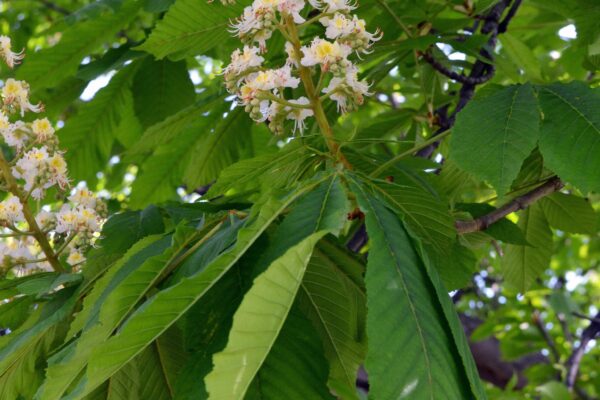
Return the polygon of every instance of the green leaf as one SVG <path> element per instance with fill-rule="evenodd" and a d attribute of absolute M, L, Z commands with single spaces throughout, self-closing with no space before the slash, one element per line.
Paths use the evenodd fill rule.
<path fill-rule="evenodd" d="M 192 104 L 195 99 L 194 86 L 189 77 L 185 61 L 173 62 L 166 60 L 155 61 L 151 57 L 147 57 L 140 67 L 133 81 L 133 89 L 136 114 L 144 127 L 150 126 Z"/>
<path fill-rule="evenodd" d="M 400 184 L 378 181 L 369 183 L 375 192 L 399 213 L 412 235 L 443 254 L 447 254 L 456 237 L 456 231 L 454 227 L 454 222 L 448 211 L 446 204 L 433 194 L 417 184 Z"/>
<path fill-rule="evenodd" d="M 160 276 L 163 269 L 168 266 L 168 260 L 181 249 L 165 249 L 171 238 L 155 241 L 150 237 L 143 241 L 143 245 L 133 247 L 130 255 L 126 255 L 121 262 L 114 266 L 113 270 L 98 282 L 97 288 L 90 295 L 84 304 L 90 311 L 82 313 L 82 318 L 87 317 L 82 334 L 59 354 L 54 357 L 47 370 L 47 378 L 39 393 L 37 398 L 60 398 L 70 385 L 79 375 L 84 368 L 94 347 L 106 340 Z"/>
<path fill-rule="evenodd" d="M 64 154 L 68 164 L 71 177 L 76 180 L 86 180 L 89 184 L 96 181 L 96 173 L 103 170 L 111 153 L 114 140 L 114 135 L 123 114 L 132 100 L 130 86 L 137 64 L 133 63 L 112 77 L 109 84 L 100 90 L 92 100 L 82 105 L 77 115 L 68 120 L 63 128 L 58 131 L 62 148 L 70 149 Z"/>
<path fill-rule="evenodd" d="M 118 334 L 94 349 L 90 358 L 86 374 L 78 386 L 66 399 L 77 399 L 89 393 L 101 384 L 164 332 L 225 275 L 267 228 L 291 203 L 328 177 L 305 185 L 282 199 L 267 197 L 262 201 L 256 203 L 252 210 L 249 223 L 239 232 L 237 243 L 229 252 L 223 253 L 198 274 L 185 278 L 176 284 L 156 294 L 145 303 L 126 321 Z"/>
<path fill-rule="evenodd" d="M 523 293 L 549 265 L 553 249 L 552 231 L 551 231 L 543 211 L 539 204 L 534 204 L 520 214 L 518 225 L 524 233 L 526 239 L 532 246 L 524 246 L 508 245 L 502 262 L 503 272 L 506 282 Z"/>
<path fill-rule="evenodd" d="M 161 122 L 157 123 L 146 130 L 141 139 L 126 153 L 128 161 L 135 160 L 136 156 L 152 153 L 158 146 L 168 144 L 179 136 L 184 130 L 193 125 L 197 125 L 202 127 L 211 125 L 218 119 L 222 118 L 222 114 L 225 110 L 225 103 L 222 96 L 218 95 L 208 95 L 194 104 L 180 111 Z"/>
<path fill-rule="evenodd" d="M 505 31 L 500 37 L 500 40 L 504 50 L 520 72 L 531 81 L 536 82 L 543 81 L 541 67 L 538 58 L 533 52 L 531 48 L 511 34 Z"/>
<path fill-rule="evenodd" d="M 397 217 L 384 204 L 357 185 L 353 185 L 361 208 L 365 212 L 367 230 L 370 240 L 370 246 L 366 278 L 367 296 L 367 334 L 369 342 L 366 364 L 370 385 L 369 396 L 382 399 L 395 398 L 464 399 L 472 398 L 473 394 L 452 334 L 449 330 L 445 316 L 429 276 L 406 231 Z"/>
<path fill-rule="evenodd" d="M 275 260 L 262 275 L 256 278 L 253 285 L 244 298 L 235 315 L 226 348 L 221 352 L 213 356 L 214 369 L 206 378 L 206 386 L 211 399 L 243 399 L 249 387 L 272 348 L 281 330 L 294 302 L 315 245 L 327 232 L 320 231 L 311 235 L 285 252 L 283 256 Z"/>
<path fill-rule="evenodd" d="M 109 13 L 76 25 L 64 31 L 58 44 L 52 47 L 41 50 L 28 56 L 22 66 L 18 69 L 17 77 L 26 81 L 33 87 L 37 89 L 58 85 L 64 78 L 75 75 L 80 64 L 84 57 L 95 51 L 103 43 L 113 39 L 116 34 L 135 17 L 142 3 L 138 1 L 129 1 L 114 13 Z"/>
<path fill-rule="evenodd" d="M 0 326 L 3 330 L 7 328 L 14 332 L 28 317 L 31 310 L 32 312 L 33 297 L 29 296 L 23 296 L 14 299 L 7 303 L 0 304 Z"/>
<path fill-rule="evenodd" d="M 482 179 L 489 181 L 500 195 L 505 194 L 518 174 L 521 166 L 536 145 L 539 135 L 539 113 L 535 96 L 530 84 L 507 87 L 481 99 L 474 99 L 458 114 L 451 138 L 450 147 L 450 157 L 463 169 Z"/>
<path fill-rule="evenodd" d="M 597 232 L 597 217 L 593 207 L 586 199 L 572 195 L 561 193 L 555 193 L 540 200 L 540 204 L 549 223 L 553 227 L 568 232 L 572 233 L 593 234 Z"/>
<path fill-rule="evenodd" d="M 329 386 L 343 399 L 357 399 L 356 384 L 358 367 L 364 362 L 366 350 L 366 335 L 364 331 L 364 325 L 366 313 L 366 297 L 363 288 L 357 285 L 346 273 L 347 268 L 358 272 L 364 268 L 360 262 L 331 245 L 318 245 L 315 249 L 306 271 L 298 297 L 301 307 L 317 329 L 323 342 L 324 353 L 330 365 Z"/>
<path fill-rule="evenodd" d="M 223 169 L 237 161 L 243 149 L 249 143 L 251 126 L 247 115 L 241 107 L 229 112 L 226 117 L 222 118 L 213 130 L 207 130 L 196 136 L 197 140 L 189 150 L 193 156 L 193 160 L 187 166 L 183 175 L 183 182 L 191 189 L 209 184 L 216 180 Z"/>
<path fill-rule="evenodd" d="M 327 363 L 323 355 L 323 350 L 317 334 L 306 318 L 293 306 L 272 348 L 257 374 L 245 398 L 247 400 L 313 399 L 333 400 L 334 398 L 329 392 L 325 383 L 327 378 Z"/>
<path fill-rule="evenodd" d="M 600 133 L 600 90 L 590 88 L 582 82 L 572 82 L 568 84 L 556 84 L 545 86 L 539 88 L 539 97 L 544 117 L 541 130 L 541 134 L 539 147 L 546 164 L 563 179 L 575 185 L 584 192 L 593 191 L 600 192 Z"/>
<path fill-rule="evenodd" d="M 230 4 L 225 7 L 219 3 L 198 2 L 194 0 L 178 0 L 169 9 L 163 19 L 159 21 L 147 40 L 136 49 L 149 52 L 159 59 L 168 56 L 174 60 L 205 53 L 216 46 L 223 45 L 232 35 L 228 29 L 232 20 L 243 14 L 243 5 L 237 4 Z"/>
<path fill-rule="evenodd" d="M 296 140 L 279 151 L 273 153 L 261 155 L 257 157 L 243 160 L 229 166 L 221 171 L 216 183 L 211 187 L 208 193 L 208 197 L 214 197 L 225 193 L 232 189 L 240 191 L 258 188 L 262 184 L 272 187 L 284 187 L 295 181 L 305 170 L 305 166 L 314 164 L 315 155 L 309 152 L 306 147 L 301 145 L 300 141 Z"/>

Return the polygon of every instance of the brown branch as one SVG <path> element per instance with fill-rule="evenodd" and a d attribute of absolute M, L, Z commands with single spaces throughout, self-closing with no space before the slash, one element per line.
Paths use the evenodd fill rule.
<path fill-rule="evenodd" d="M 491 79 L 494 75 L 495 69 L 492 64 L 488 69 L 483 75 L 479 76 L 467 76 L 463 74 L 453 71 L 434 58 L 432 54 L 426 52 L 421 54 L 423 59 L 429 63 L 435 70 L 441 73 L 447 77 L 460 83 L 467 85 L 479 85 L 484 83 Z"/>
<path fill-rule="evenodd" d="M 457 230 L 460 234 L 482 231 L 494 223 L 512 213 L 526 208 L 540 199 L 561 189 L 564 185 L 558 177 L 554 177 L 535 189 L 525 194 L 514 199 L 510 202 L 488 214 L 475 219 L 467 221 L 463 220 L 456 221 L 455 226 Z"/>
<path fill-rule="evenodd" d="M 597 337 L 600 333 L 600 315 L 599 311 L 593 319 L 591 323 L 582 333 L 579 346 L 575 349 L 567 362 L 567 373 L 566 382 L 567 386 L 570 390 L 574 389 L 576 382 L 580 364 L 589 342 Z"/>

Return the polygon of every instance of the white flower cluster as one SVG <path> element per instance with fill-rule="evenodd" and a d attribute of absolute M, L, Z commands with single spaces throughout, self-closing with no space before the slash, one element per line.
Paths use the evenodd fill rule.
<path fill-rule="evenodd" d="M 40 104 L 33 105 L 29 99 L 29 87 L 27 83 L 10 78 L 5 80 L 1 91 L 0 114 L 0 135 L 14 156 L 10 159 L 0 156 L 0 189 L 8 193 L 0 203 L 0 237 L 5 238 L 0 243 L 0 273 L 14 267 L 41 269 L 57 268 L 51 262 L 58 263 L 64 251 L 67 264 L 75 266 L 85 261 L 84 253 L 93 244 L 106 214 L 106 207 L 87 188 L 79 188 L 73 191 L 61 207 L 54 212 L 46 206 L 35 216 L 30 207 L 30 200 L 43 200 L 48 189 L 55 187 L 61 193 L 65 193 L 70 186 L 65 159 L 59 149 L 54 127 L 46 117 L 27 122 L 16 119 L 14 115 L 24 116 L 26 112 L 40 113 L 44 107 Z M 23 53 L 12 53 L 10 39 L 0 35 L 0 55 L 11 68 L 23 58 Z"/>
<path fill-rule="evenodd" d="M 269 127 L 276 133 L 282 133 L 284 120 L 294 120 L 294 131 L 305 129 L 305 119 L 315 115 L 314 102 L 330 99 L 337 103 L 338 111 L 342 113 L 353 110 L 362 104 L 370 86 L 358 78 L 358 69 L 348 58 L 353 54 L 368 53 L 373 43 L 381 38 L 381 34 L 367 32 L 365 21 L 350 13 L 357 7 L 348 0 L 309 0 L 310 7 L 316 9 L 317 15 L 307 20 L 303 15 L 307 15 L 305 0 L 254 0 L 253 4 L 245 8 L 243 14 L 232 26 L 232 30 L 244 44 L 244 48 L 233 51 L 230 64 L 223 70 L 227 89 L 238 97 L 240 103 L 245 106 L 252 119 L 258 122 L 269 121 Z M 283 67 L 271 68 L 264 67 L 267 42 L 275 31 L 280 31 L 287 41 L 285 45 L 287 60 Z M 298 32 L 313 24 L 321 24 L 325 38 L 317 37 L 305 44 L 300 41 Z M 303 83 L 306 96 L 288 99 L 285 93 L 293 93 Z M 316 87 L 312 80 L 312 75 L 319 75 Z"/>

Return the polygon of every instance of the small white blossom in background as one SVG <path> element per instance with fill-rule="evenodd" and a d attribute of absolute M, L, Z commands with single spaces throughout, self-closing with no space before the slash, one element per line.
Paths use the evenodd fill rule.
<path fill-rule="evenodd" d="M 85 261 L 85 253 L 94 243 L 106 215 L 106 206 L 88 188 L 77 188 L 71 192 L 66 161 L 60 149 L 54 126 L 47 118 L 39 118 L 29 122 L 17 119 L 14 115 L 22 117 L 28 112 L 38 113 L 44 110 L 42 104 L 32 104 L 29 99 L 30 89 L 26 82 L 10 78 L 5 80 L 0 92 L 0 136 L 14 152 L 14 158 L 10 160 L 0 157 L 2 168 L 0 175 L 0 187 L 6 194 L 0 198 L 0 275 L 13 268 L 19 276 L 34 270 L 49 270 L 57 267 L 51 263 L 59 259 L 75 268 Z M 42 200 L 51 186 L 68 198 L 57 211 L 45 206 L 35 214 L 30 207 L 29 199 Z M 12 53 L 10 39 L 0 35 L 0 58 L 11 68 L 23 58 L 23 53 Z"/>
<path fill-rule="evenodd" d="M 11 42 L 10 38 L 6 36 L 0 35 L 0 55 L 5 61 L 7 65 L 12 69 L 16 63 L 17 65 L 24 57 L 23 51 L 19 52 L 13 52 L 12 49 Z"/>
<path fill-rule="evenodd" d="M 304 12 L 307 5 L 306 0 L 255 0 L 232 25 L 231 30 L 244 44 L 243 48 L 233 51 L 229 65 L 225 67 L 223 73 L 228 91 L 237 96 L 239 102 L 256 122 L 268 121 L 270 129 L 277 134 L 284 133 L 284 121 L 293 121 L 293 132 L 306 130 L 306 120 L 315 115 L 314 102 L 329 100 L 336 101 L 338 112 L 343 113 L 353 110 L 364 102 L 365 96 L 370 96 L 368 83 L 358 80 L 356 67 L 350 59 L 353 54 L 359 55 L 370 52 L 372 45 L 382 37 L 380 32 L 371 33 L 367 31 L 365 21 L 352 13 L 356 8 L 356 2 L 345 0 L 308 0 L 308 5 L 317 11 L 317 15 Z M 267 42 L 279 30 L 285 39 L 285 66 L 278 68 L 266 68 L 264 55 L 267 51 Z M 299 33 L 310 25 L 320 26 L 324 37 L 316 37 L 300 42 Z M 286 97 L 300 87 L 302 82 L 307 96 Z M 318 78 L 318 83 L 306 82 L 312 77 Z M 311 15 L 310 21 L 302 15 Z"/>

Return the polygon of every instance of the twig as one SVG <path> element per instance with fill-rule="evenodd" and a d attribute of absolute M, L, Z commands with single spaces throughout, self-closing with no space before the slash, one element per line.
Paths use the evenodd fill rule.
<path fill-rule="evenodd" d="M 484 75 L 480 76 L 473 77 L 458 73 L 451 70 L 444 65 L 433 57 L 430 53 L 426 52 L 421 54 L 424 60 L 425 60 L 435 69 L 439 72 L 451 79 L 464 84 L 473 85 L 477 85 L 482 84 L 486 82 L 491 79 L 494 75 L 495 70 L 492 65 Z"/>
<path fill-rule="evenodd" d="M 467 221 L 463 220 L 456 221 L 455 224 L 458 233 L 462 234 L 480 231 L 484 230 L 491 225 L 512 213 L 526 208 L 530 205 L 542 198 L 559 190 L 564 186 L 559 177 L 553 177 L 545 183 L 533 190 L 525 194 L 514 199 L 510 202 L 488 214 L 475 219 Z"/>
<path fill-rule="evenodd" d="M 55 11 L 64 15 L 70 15 L 71 13 L 70 11 L 48 0 L 39 0 L 45 7 L 51 10 Z"/>
<path fill-rule="evenodd" d="M 558 363 L 560 360 L 560 354 L 553 339 L 552 338 L 544 325 L 544 322 L 541 317 L 539 311 L 535 310 L 532 316 L 532 320 L 535 325 L 547 344 L 553 356 L 555 362 Z"/>
<path fill-rule="evenodd" d="M 485 17 L 481 30 L 481 34 L 489 34 L 490 36 L 487 42 L 479 51 L 481 58 L 476 61 L 467 77 L 457 74 L 461 80 L 462 86 L 459 93 L 459 99 L 456 108 L 444 126 L 440 125 L 440 129 L 434 133 L 434 136 L 439 134 L 451 128 L 454 124 L 456 116 L 468 103 L 472 98 L 479 81 L 482 77 L 486 77 L 485 82 L 493 77 L 495 69 L 492 63 L 494 57 L 492 52 L 496 45 L 498 34 L 505 32 L 509 23 L 516 13 L 521 2 L 520 0 L 515 1 L 504 20 L 501 21 L 502 14 L 509 5 L 511 0 L 503 0 L 494 6 Z M 419 151 L 417 155 L 424 158 L 429 158 L 437 148 L 440 142 L 436 141 L 429 146 Z"/>
<path fill-rule="evenodd" d="M 570 390 L 574 389 L 577 378 L 579 367 L 588 345 L 590 341 L 600 334 L 600 311 L 594 316 L 591 323 L 582 333 L 579 346 L 575 349 L 567 362 L 567 373 L 566 382 L 567 386 Z"/>

